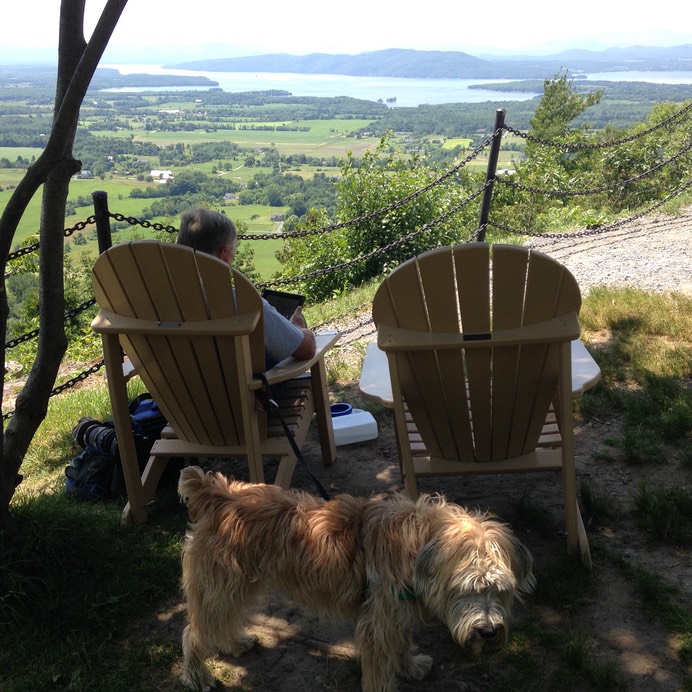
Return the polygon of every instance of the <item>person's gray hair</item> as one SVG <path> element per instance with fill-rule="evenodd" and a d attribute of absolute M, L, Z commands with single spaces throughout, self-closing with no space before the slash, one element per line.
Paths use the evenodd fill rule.
<path fill-rule="evenodd" d="M 237 232 L 232 220 L 223 213 L 197 206 L 185 211 L 181 217 L 180 227 L 176 242 L 202 252 L 216 256 L 221 249 L 230 245 L 237 237 Z"/>

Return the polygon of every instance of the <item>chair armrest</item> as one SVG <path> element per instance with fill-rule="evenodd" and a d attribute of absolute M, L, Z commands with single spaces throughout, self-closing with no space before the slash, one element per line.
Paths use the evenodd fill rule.
<path fill-rule="evenodd" d="M 91 326 L 94 331 L 101 333 L 153 334 L 167 336 L 238 336 L 252 332 L 259 320 L 261 311 L 257 310 L 239 315 L 206 320 L 174 322 L 148 320 L 120 315 L 106 310 L 101 310 L 93 320 Z"/>
<path fill-rule="evenodd" d="M 316 352 L 312 359 L 306 360 L 298 360 L 292 357 L 287 358 L 277 364 L 271 369 L 264 373 L 269 385 L 291 379 L 308 371 L 323 358 L 325 354 L 338 340 L 341 335 L 339 332 L 324 332 L 315 334 L 316 340 Z M 262 385 L 259 379 L 253 389 L 260 388 Z"/>
<path fill-rule="evenodd" d="M 551 342 L 571 341 L 579 337 L 580 329 L 576 312 L 561 316 L 532 325 L 480 334 L 418 331 L 380 324 L 378 331 L 378 345 L 384 352 L 470 348 L 486 348 L 490 346 L 510 346 Z"/>

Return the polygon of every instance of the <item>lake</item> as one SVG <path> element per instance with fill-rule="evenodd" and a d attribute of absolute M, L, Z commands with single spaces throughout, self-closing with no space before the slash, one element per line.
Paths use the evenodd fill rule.
<path fill-rule="evenodd" d="M 513 80 L 455 79 L 415 79 L 388 77 L 361 77 L 341 75 L 313 74 L 235 72 L 217 72 L 165 69 L 155 64 L 108 64 L 101 67 L 117 69 L 122 74 L 181 75 L 202 76 L 219 83 L 220 88 L 228 92 L 240 92 L 276 89 L 287 91 L 296 96 L 334 97 L 345 96 L 373 101 L 396 99 L 388 104 L 395 107 L 414 107 L 422 104 L 469 103 L 528 100 L 539 94 L 511 93 L 494 91 L 490 88 L 472 89 L 471 85 L 502 83 Z M 657 83 L 692 84 L 692 72 L 610 72 L 587 74 L 587 80 L 630 81 L 645 81 Z M 109 90 L 122 92 L 191 90 L 196 87 L 126 87 Z"/>
<path fill-rule="evenodd" d="M 241 92 L 277 89 L 287 91 L 296 96 L 330 97 L 345 96 L 373 101 L 397 99 L 388 105 L 413 107 L 423 104 L 433 104 L 467 102 L 471 103 L 502 100 L 519 101 L 531 99 L 535 94 L 510 94 L 495 92 L 490 89 L 470 89 L 470 85 L 479 84 L 503 83 L 508 80 L 414 79 L 387 77 L 360 77 L 341 75 L 311 74 L 234 72 L 215 72 L 165 69 L 157 65 L 133 65 L 109 64 L 101 66 L 119 70 L 121 74 L 183 75 L 202 76 L 219 83 L 220 88 L 228 92 Z M 191 87 L 162 88 L 134 87 L 125 87 L 109 90 L 122 92 L 191 90 Z"/>

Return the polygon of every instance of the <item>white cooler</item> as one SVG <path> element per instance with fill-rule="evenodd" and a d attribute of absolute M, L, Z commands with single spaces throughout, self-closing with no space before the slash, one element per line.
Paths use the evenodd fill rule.
<path fill-rule="evenodd" d="M 355 408 L 351 409 L 346 405 L 342 404 L 332 405 L 332 411 L 339 410 L 339 407 L 350 409 L 348 413 L 338 413 L 332 416 L 332 421 L 335 440 L 335 444 L 338 446 L 375 439 L 378 437 L 377 423 L 370 412 Z"/>

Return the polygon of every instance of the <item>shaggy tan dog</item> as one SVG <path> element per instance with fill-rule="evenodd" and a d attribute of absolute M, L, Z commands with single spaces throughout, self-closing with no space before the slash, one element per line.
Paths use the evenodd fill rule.
<path fill-rule="evenodd" d="M 208 690 L 216 684 L 204 660 L 219 651 L 238 657 L 254 646 L 254 640 L 243 634 L 243 617 L 257 592 L 275 586 L 322 615 L 352 617 L 356 620 L 355 638 L 361 658 L 362 688 L 365 692 L 389 692 L 396 689 L 396 674 L 422 679 L 431 668 L 433 658 L 416 652 L 412 642 L 414 625 L 433 616 L 445 622 L 456 642 L 479 649 L 486 644 L 498 646 L 507 641 L 507 620 L 512 601 L 533 588 L 532 557 L 505 525 L 486 516 L 470 513 L 438 496 L 422 496 L 416 503 L 403 496 L 361 499 L 339 494 L 328 503 L 301 491 L 285 491 L 276 486 L 232 482 L 220 474 L 206 473 L 196 466 L 182 470 L 178 490 L 188 509 L 191 523 L 182 554 L 183 586 L 187 602 L 188 624 L 183 633 L 184 665 L 182 683 L 195 690 Z"/>

